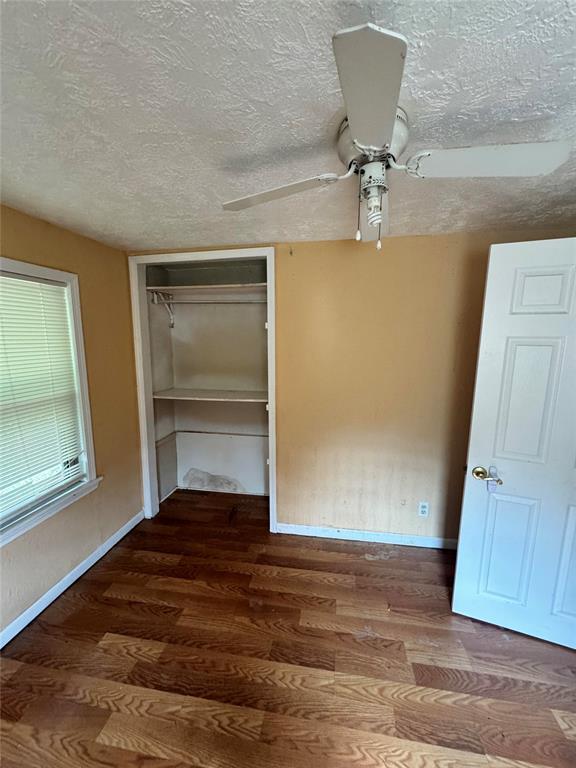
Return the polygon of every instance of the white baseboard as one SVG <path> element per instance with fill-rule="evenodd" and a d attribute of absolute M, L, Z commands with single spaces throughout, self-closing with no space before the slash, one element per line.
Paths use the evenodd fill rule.
<path fill-rule="evenodd" d="M 72 584 L 100 559 L 144 518 L 144 512 L 140 511 L 88 556 L 85 560 L 80 563 L 4 629 L 0 633 L 0 649 L 23 629 L 44 610 Z"/>
<path fill-rule="evenodd" d="M 179 490 L 179 486 L 175 485 L 174 487 L 161 498 L 159 500 L 160 505 L 163 501 L 164 501 L 177 490 Z"/>
<path fill-rule="evenodd" d="M 295 524 L 290 524 L 278 522 L 276 528 L 276 532 L 297 535 L 316 537 L 401 545 L 441 549 L 456 549 L 457 540 L 448 538 L 389 533 L 340 528 L 318 527 Z"/>

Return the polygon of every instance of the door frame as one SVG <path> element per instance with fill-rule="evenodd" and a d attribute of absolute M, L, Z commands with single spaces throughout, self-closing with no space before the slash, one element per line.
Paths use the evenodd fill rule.
<path fill-rule="evenodd" d="M 145 278 L 147 265 L 164 265 L 172 263 L 243 259 L 242 260 L 266 259 L 267 271 L 267 353 L 268 375 L 268 464 L 270 508 L 269 517 L 270 532 L 277 532 L 276 455 L 276 390 L 275 337 L 275 247 L 263 247 L 169 253 L 159 253 L 147 255 L 129 255 L 128 260 L 131 298 L 140 440 L 143 503 L 144 517 L 153 518 L 159 510 L 157 471 L 155 457 L 155 444 L 150 339 Z"/>

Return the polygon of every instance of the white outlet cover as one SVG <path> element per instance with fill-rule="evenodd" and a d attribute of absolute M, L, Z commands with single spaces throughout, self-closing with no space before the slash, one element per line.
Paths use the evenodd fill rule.
<path fill-rule="evenodd" d="M 423 517 L 427 517 L 429 513 L 429 503 L 424 501 L 421 501 L 418 506 L 418 512 L 419 516 Z"/>

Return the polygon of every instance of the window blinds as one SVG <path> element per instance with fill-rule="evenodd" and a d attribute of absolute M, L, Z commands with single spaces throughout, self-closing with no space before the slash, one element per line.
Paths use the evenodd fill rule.
<path fill-rule="evenodd" d="M 32 511 L 39 505 L 86 478 L 86 459 L 82 429 L 81 409 L 70 295 L 68 285 L 24 277 L 0 275 L 0 528 Z"/>

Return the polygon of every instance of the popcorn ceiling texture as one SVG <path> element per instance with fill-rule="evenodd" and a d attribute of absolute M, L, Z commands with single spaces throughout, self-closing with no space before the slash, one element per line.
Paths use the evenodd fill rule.
<path fill-rule="evenodd" d="M 372 20 L 407 36 L 409 48 L 400 103 L 408 112 L 412 132 L 408 151 L 475 144 L 576 138 L 575 25 L 576 4 L 570 0 L 409 0 L 382 2 L 315 0 L 120 0 L 114 1 L 9 0 L 3 4 L 3 189 L 5 203 L 113 245 L 135 250 L 236 243 L 351 238 L 355 231 L 355 183 L 351 181 L 239 213 L 222 213 L 221 201 L 323 172 L 342 170 L 334 148 L 335 132 L 344 113 L 330 37 L 338 29 Z M 548 178 L 418 181 L 394 173 L 391 180 L 391 231 L 393 235 L 564 225 L 576 220 L 575 155 L 567 165 Z"/>

